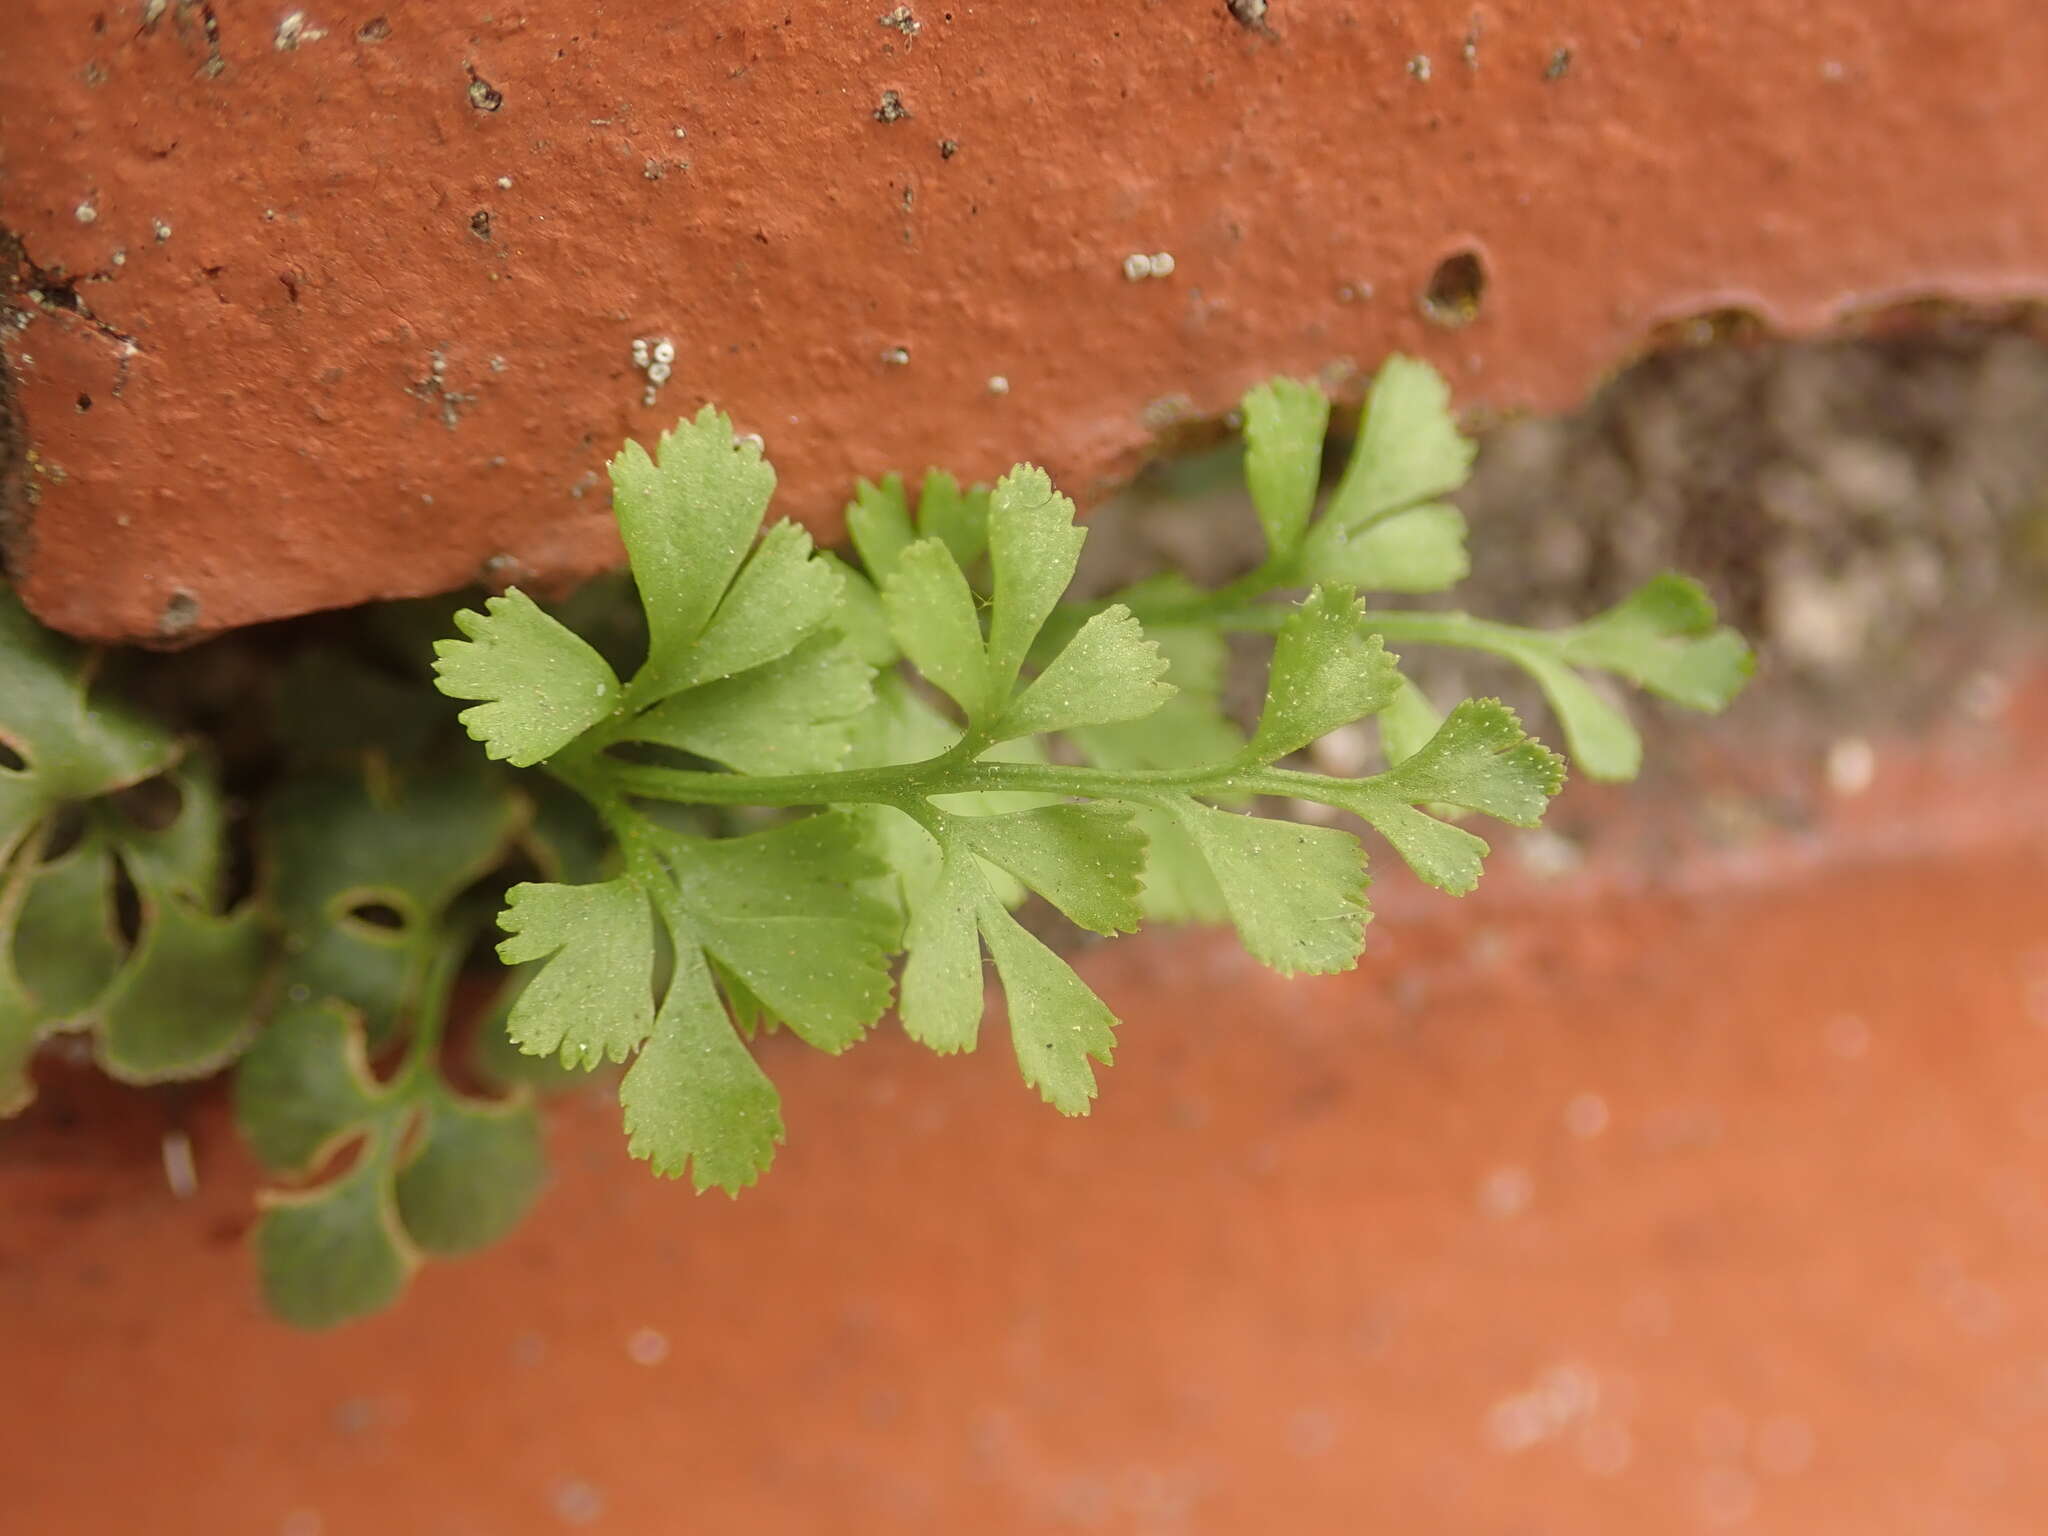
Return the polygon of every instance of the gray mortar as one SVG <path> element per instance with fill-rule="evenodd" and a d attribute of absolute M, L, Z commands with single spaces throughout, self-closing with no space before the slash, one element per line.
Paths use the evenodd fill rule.
<path fill-rule="evenodd" d="M 1576 414 L 1511 420 L 1484 430 L 1475 475 L 1457 499 L 1471 521 L 1474 574 L 1446 599 L 1390 598 L 1390 606 L 1454 606 L 1515 623 L 1562 624 L 1593 613 L 1666 568 L 1697 575 L 1760 650 L 1762 672 L 1744 713 L 1823 731 L 1913 724 L 1967 696 L 1973 680 L 2001 671 L 2019 649 L 2037 650 L 2048 605 L 2048 343 L 2021 330 L 1956 321 L 1880 338 L 1722 345 L 1657 353 L 1619 375 Z M 1259 554 L 1258 535 L 1230 451 L 1155 467 L 1128 494 L 1096 513 L 1083 578 L 1096 591 L 1168 565 L 1213 582 L 1246 568 Z M 1419 652 L 1408 660 L 1438 698 L 1498 692 L 1542 722 L 1541 703 L 1511 670 L 1455 655 Z"/>

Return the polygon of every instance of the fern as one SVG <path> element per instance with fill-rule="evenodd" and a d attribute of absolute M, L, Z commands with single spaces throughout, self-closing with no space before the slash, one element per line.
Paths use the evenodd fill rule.
<path fill-rule="evenodd" d="M 576 1067 L 631 1060 L 619 1087 L 631 1149 L 661 1172 L 734 1192 L 758 1178 L 785 1135 L 778 1099 L 744 1037 L 781 1025 L 829 1053 L 854 1045 L 895 1000 L 905 1032 L 941 1053 L 973 1048 L 984 1020 L 984 955 L 1004 993 L 1010 1042 L 1024 1080 L 1060 1112 L 1086 1113 L 1117 1042 L 1117 1020 L 1073 970 L 1011 911 L 1028 890 L 1085 930 L 1125 933 L 1149 916 L 1228 918 L 1253 956 L 1283 973 L 1337 971 L 1357 961 L 1368 919 L 1366 849 L 1352 831 L 1273 820 L 1246 809 L 1265 796 L 1311 801 L 1351 814 L 1433 886 L 1461 893 L 1476 883 L 1488 845 L 1445 815 L 1459 809 L 1532 826 L 1562 783 L 1565 765 L 1496 700 L 1466 700 L 1442 715 L 1402 675 L 1389 645 L 1450 644 L 1493 653 L 1532 672 L 1562 717 L 1571 749 L 1596 777 L 1633 773 L 1641 749 L 1631 726 L 1580 675 L 1604 669 L 1688 706 L 1720 708 L 1748 675 L 1749 655 L 1692 583 L 1664 577 L 1605 615 L 1565 632 L 1528 631 L 1451 613 L 1387 611 L 1360 594 L 1441 590 L 1465 573 L 1463 520 L 1442 498 L 1464 480 L 1473 452 L 1449 416 L 1444 385 L 1423 365 L 1395 358 L 1375 381 L 1353 455 L 1324 508 L 1316 507 L 1329 402 L 1311 386 L 1277 380 L 1246 397 L 1247 477 L 1268 550 L 1257 570 L 1215 592 L 1157 580 L 1098 604 L 1067 601 L 1085 532 L 1043 471 L 1020 465 L 985 493 L 929 476 L 914 511 L 899 481 L 862 487 L 848 518 L 863 570 L 821 553 L 790 523 L 760 531 L 775 481 L 759 450 L 710 407 L 645 451 L 630 443 L 612 463 L 616 512 L 648 623 L 648 654 L 629 677 L 516 589 L 457 619 L 462 636 L 436 645 L 438 683 L 490 757 L 544 770 L 588 802 L 618 850 L 606 879 L 515 885 L 500 916 L 502 959 L 538 966 L 508 1015 L 519 1048 Z M 1249 734 L 1225 717 L 1217 698 L 1226 635 L 1271 635 L 1265 702 Z M 1301 770 L 1288 760 L 1325 733 L 1377 719 L 1388 766 L 1350 780 Z M 673 807 L 766 809 L 781 819 L 734 835 L 677 820 Z"/>

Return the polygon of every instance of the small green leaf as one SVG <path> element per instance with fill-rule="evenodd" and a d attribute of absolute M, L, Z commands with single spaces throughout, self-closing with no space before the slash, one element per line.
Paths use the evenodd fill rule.
<path fill-rule="evenodd" d="M 1404 676 L 1395 695 L 1377 717 L 1383 754 L 1388 766 L 1398 765 L 1423 747 L 1441 727 L 1444 718 L 1418 686 Z"/>
<path fill-rule="evenodd" d="M 193 964 L 206 962 L 214 880 L 220 856 L 218 802 L 203 759 L 180 766 L 180 746 L 170 734 L 91 690 L 99 656 L 39 628 L 9 590 L 0 587 L 0 1115 L 13 1114 L 33 1097 L 28 1067 L 40 1042 L 54 1031 L 107 1028 L 109 999 L 123 999 L 116 1038 L 96 1041 L 104 1060 L 145 1079 L 203 1074 L 231 1054 L 246 1036 L 255 968 L 223 975 L 208 997 L 230 1008 L 210 1018 L 191 1013 Z M 163 1026 L 138 1035 L 121 986 L 146 965 L 165 992 Z M 124 871 L 143 893 L 142 939 L 133 949 L 122 939 L 114 910 L 117 878 Z M 58 816 L 78 818 L 75 845 L 49 861 L 65 823 Z M 193 933 L 156 915 L 168 899 L 198 925 Z M 193 957 L 175 952 L 186 937 L 203 953 Z M 160 812 L 169 819 L 145 828 L 138 818 Z"/>
<path fill-rule="evenodd" d="M 1381 802 L 1361 808 L 1359 812 L 1397 851 L 1417 877 L 1433 887 L 1455 895 L 1465 895 L 1476 887 L 1490 846 L 1482 838 L 1455 825 L 1441 821 L 1408 804 Z"/>
<path fill-rule="evenodd" d="M 1140 900 L 1146 919 L 1171 923 L 1220 923 L 1230 920 L 1230 907 L 1202 851 L 1175 817 L 1165 810 L 1149 807 L 1139 809 L 1136 820 L 1148 843 Z"/>
<path fill-rule="evenodd" d="M 987 551 L 990 492 L 983 485 L 963 490 L 953 475 L 934 468 L 926 473 L 919 495 L 917 513 L 919 532 L 922 537 L 937 537 L 947 544 L 963 571 L 970 569 Z"/>
<path fill-rule="evenodd" d="M 652 977 L 654 953 L 653 917 L 646 895 L 630 877 L 589 885 L 520 884 L 511 889 L 498 923 L 510 936 L 498 945 L 498 955 L 507 965 L 545 959 L 547 963 L 523 989 L 508 1019 L 508 1029 L 522 1049 L 534 1055 L 558 1054 L 565 1065 L 588 1067 L 603 1059 L 620 1061 L 646 1038 L 653 1026 Z"/>
<path fill-rule="evenodd" d="M 630 441 L 610 463 L 615 513 L 650 626 L 650 652 L 641 677 L 635 680 L 636 698 L 655 699 L 670 691 L 670 680 L 687 674 L 690 648 L 708 623 L 752 545 L 774 491 L 776 477 L 755 442 L 735 439 L 729 418 L 707 404 L 695 418 L 662 435 L 654 457 Z"/>
<path fill-rule="evenodd" d="M 664 679 L 663 691 L 679 690 L 737 674 L 784 656 L 831 618 L 840 601 L 840 577 L 833 563 L 814 557 L 810 534 L 791 522 L 778 522 L 769 530 L 733 582 L 713 618 L 683 658 L 678 673 Z"/>
<path fill-rule="evenodd" d="M 515 1094 L 523 1089 L 544 1096 L 571 1091 L 586 1086 L 585 1071 L 564 1066 L 557 1056 L 538 1057 L 524 1053 L 510 1035 L 508 1024 L 509 1014 L 526 982 L 542 968 L 537 964 L 506 969 L 491 1005 L 479 1020 L 468 1055 L 468 1064 L 478 1080 L 501 1093 Z"/>
<path fill-rule="evenodd" d="M 1152 713 L 1136 721 L 1074 728 L 1071 736 L 1089 761 L 1099 767 L 1115 770 L 1176 770 L 1198 765 L 1222 763 L 1238 755 L 1245 745 L 1244 734 L 1222 711 L 1220 697 L 1227 648 L 1222 634 L 1181 625 L 1146 630 L 1146 635 L 1169 661 L 1167 680 L 1178 691 Z"/>
<path fill-rule="evenodd" d="M 941 754 L 959 738 L 959 728 L 911 688 L 904 676 L 891 672 L 877 678 L 876 706 L 856 723 L 854 752 L 849 765 L 863 767 L 918 762 Z M 889 871 L 876 885 L 884 898 L 900 913 L 906 913 L 925 889 L 938 879 L 941 860 L 937 843 L 911 816 L 891 806 L 868 806 L 852 812 L 864 822 L 873 847 Z M 1051 803 L 1052 797 L 1020 792 L 974 792 L 933 796 L 933 804 L 942 811 L 963 815 L 990 815 Z M 989 762 L 1045 762 L 1043 747 L 1033 738 L 995 744 L 981 758 Z M 1006 906 L 1022 901 L 1026 893 L 1012 876 L 985 864 L 981 875 Z"/>
<path fill-rule="evenodd" d="M 893 636 L 905 656 L 972 719 L 984 713 L 990 697 L 989 672 L 973 595 L 950 550 L 940 540 L 923 540 L 904 549 L 881 593 Z"/>
<path fill-rule="evenodd" d="M 1754 672 L 1754 656 L 1734 630 L 1717 626 L 1716 609 L 1702 587 L 1685 577 L 1666 573 L 1644 585 L 1615 607 L 1563 634 L 1563 656 L 1573 664 L 1603 667 L 1687 708 L 1713 712 L 1726 708 Z"/>
<path fill-rule="evenodd" d="M 91 799 L 152 776 L 176 761 L 179 747 L 172 733 L 147 722 L 121 702 L 87 695 L 96 665 L 95 654 L 42 628 L 27 613 L 11 590 L 0 584 L 0 743 L 21 759 L 21 767 L 0 767 L 0 860 L 19 840 L 30 823 L 59 802 Z"/>
<path fill-rule="evenodd" d="M 268 959 L 267 937 L 258 909 L 251 904 L 217 917 L 180 896 L 146 888 L 142 889 L 143 925 L 134 951 L 97 1008 L 97 1060 L 110 1075 L 129 1083 L 152 1083 L 207 1075 L 233 1058 L 251 1036 L 257 1023 L 255 1004 Z"/>
<path fill-rule="evenodd" d="M 305 1329 L 324 1329 L 377 1312 L 392 1304 L 402 1292 L 416 1261 L 402 1233 L 390 1187 L 373 1144 L 365 1147 L 356 1166 L 343 1177 L 305 1193 L 265 1193 L 255 1243 L 265 1297 L 272 1310 L 287 1322 Z"/>
<path fill-rule="evenodd" d="M 1397 789 L 1413 803 L 1437 802 L 1479 811 L 1517 826 L 1534 827 L 1564 781 L 1564 760 L 1526 735 L 1516 714 L 1497 700 L 1467 700 L 1456 706 L 1431 741 L 1397 767 L 1369 782 Z"/>
<path fill-rule="evenodd" d="M 897 660 L 900 653 L 889 628 L 880 593 L 869 579 L 829 552 L 815 557 L 836 569 L 841 583 L 841 604 L 831 621 L 863 661 L 876 668 L 888 666 Z"/>
<path fill-rule="evenodd" d="M 460 712 L 459 719 L 491 757 L 527 767 L 552 756 L 614 710 L 622 693 L 612 669 L 590 645 L 546 613 L 516 587 L 486 601 L 486 612 L 458 611 L 454 621 L 469 639 L 436 641 L 436 687 L 452 697 L 485 701 Z"/>
<path fill-rule="evenodd" d="M 696 939 L 742 980 L 770 1011 L 816 1048 L 836 1053 L 857 1041 L 886 1008 L 889 997 L 889 959 L 897 928 L 892 912 L 857 888 L 885 871 L 862 840 L 858 819 L 828 812 L 748 835 L 710 840 L 676 838 L 664 846 Z"/>
<path fill-rule="evenodd" d="M 114 901 L 115 858 L 97 833 L 88 833 L 77 845 L 57 859 L 25 873 L 27 890 L 12 930 L 12 960 L 16 975 L 39 1015 L 46 1020 L 68 1019 L 83 1014 L 109 983 L 127 956 L 116 925 Z M 8 937 L 7 924 L 0 920 L 0 942 Z"/>
<path fill-rule="evenodd" d="M 380 1110 L 380 1093 L 366 1059 L 361 1021 L 339 1002 L 289 1004 L 263 1029 L 238 1066 L 234 1081 L 235 1116 L 238 1128 L 263 1166 L 277 1172 L 307 1175 Z"/>
<path fill-rule="evenodd" d="M 1306 573 L 1316 580 L 1341 583 L 1364 591 L 1415 594 L 1440 592 L 1454 586 L 1469 574 L 1465 518 L 1454 506 L 1433 503 L 1402 510 L 1355 527 L 1335 518 L 1324 519 L 1309 535 L 1303 563 Z"/>
<path fill-rule="evenodd" d="M 1062 803 L 999 816 L 954 816 L 944 822 L 945 834 L 1025 882 L 1079 926 L 1102 934 L 1136 931 L 1141 919 L 1138 897 L 1145 860 L 1145 840 L 1129 809 L 1117 806 Z"/>
<path fill-rule="evenodd" d="M 203 758 L 189 755 L 169 771 L 93 806 L 93 815 L 119 853 L 131 879 L 139 885 L 175 892 L 207 906 L 215 904 L 225 846 L 225 807 L 209 763 L 202 769 Z"/>
<path fill-rule="evenodd" d="M 1325 514 L 1355 533 L 1384 515 L 1443 495 L 1465 483 L 1477 446 L 1459 434 L 1449 407 L 1449 388 L 1428 364 L 1396 354 L 1386 361 L 1371 387 L 1351 459 Z"/>
<path fill-rule="evenodd" d="M 1284 560 L 1296 552 L 1309 521 L 1320 480 L 1323 442 L 1330 412 L 1329 399 L 1314 385 L 1278 377 L 1249 390 L 1242 401 L 1245 447 L 1244 473 L 1266 540 L 1269 559 Z"/>
<path fill-rule="evenodd" d="M 964 841 L 947 843 L 939 876 L 911 905 L 904 940 L 907 956 L 903 971 L 899 1012 L 906 1034 L 935 1051 L 945 1055 L 974 1049 L 984 1002 L 984 984 L 977 910 L 990 894 Z"/>
<path fill-rule="evenodd" d="M 43 1036 L 34 1005 L 12 975 L 4 954 L 0 952 L 0 1119 L 17 1113 L 34 1098 L 34 1088 L 28 1069 Z"/>
<path fill-rule="evenodd" d="M 1199 849 L 1248 952 L 1281 974 L 1338 972 L 1352 967 L 1361 953 L 1370 912 L 1365 897 L 1367 882 L 1364 854 L 1358 839 L 1343 831 L 1220 811 L 1181 797 L 1173 806 L 1176 821 Z"/>
<path fill-rule="evenodd" d="M 415 944 L 462 892 L 503 859 L 522 830 L 523 808 L 501 774 L 474 756 L 449 767 L 293 778 L 271 793 L 261 823 L 265 901 L 286 929 L 285 984 L 318 997 L 337 996 L 362 1010 L 372 1042 L 381 1043 L 397 1028 Z M 396 924 L 381 927 L 360 915 L 370 911 Z"/>
<path fill-rule="evenodd" d="M 1022 1075 L 1046 1102 L 1065 1115 L 1087 1114 L 1097 1089 L 1089 1060 L 1111 1064 L 1116 1018 L 1067 964 L 1021 926 L 1000 904 L 991 899 L 981 902 L 977 918 L 1006 994 L 1013 1045 Z"/>
<path fill-rule="evenodd" d="M 1364 609 L 1348 588 L 1319 586 L 1287 617 L 1276 639 L 1267 695 L 1258 729 L 1248 751 L 1261 762 L 1272 762 L 1338 728 L 1384 708 L 1396 695 L 1400 677 L 1395 659 L 1387 654 L 1379 636 L 1364 631 Z"/>
<path fill-rule="evenodd" d="M 1062 651 L 1006 708 L 993 734 L 1005 738 L 1136 720 L 1154 713 L 1176 690 L 1162 679 L 1169 665 L 1127 609 L 1118 603 L 1091 617 Z"/>
<path fill-rule="evenodd" d="M 1483 839 L 1424 814 L 1417 805 L 1440 804 L 1480 811 L 1516 825 L 1534 826 L 1564 779 L 1564 760 L 1526 736 L 1513 712 L 1495 700 L 1466 700 L 1454 709 L 1430 742 L 1393 768 L 1366 780 L 1323 780 L 1316 797 L 1359 816 L 1385 836 L 1422 880 L 1457 895 L 1475 887 L 1487 846 Z"/>
<path fill-rule="evenodd" d="M 993 575 L 993 595 L 987 651 L 989 697 L 1000 700 L 1008 695 L 1041 627 L 1052 613 L 1072 579 L 1086 534 L 1073 524 L 1074 503 L 1055 491 L 1043 469 L 1019 465 L 997 483 L 989 504 L 989 536 Z"/>
<path fill-rule="evenodd" d="M 676 972 L 649 1039 L 622 1081 L 620 1094 L 631 1155 L 647 1160 L 658 1175 L 678 1178 L 688 1167 L 698 1193 L 715 1186 L 732 1194 L 749 1185 L 768 1167 L 784 1134 L 776 1091 L 739 1039 L 719 1000 L 700 951 L 680 944 Z"/>
<path fill-rule="evenodd" d="M 743 673 L 672 696 L 635 718 L 624 734 L 631 739 L 677 747 L 744 773 L 765 774 L 808 772 L 845 766 L 852 743 L 852 721 L 871 703 L 873 667 L 835 631 L 829 630 L 810 636 L 787 655 Z"/>
<path fill-rule="evenodd" d="M 1518 653 L 1515 659 L 1540 687 L 1563 728 L 1566 744 L 1575 763 L 1592 778 L 1605 781 L 1634 780 L 1640 769 L 1643 752 L 1642 738 L 1619 707 L 1605 698 L 1585 679 L 1550 655 L 1531 649 Z"/>
<path fill-rule="evenodd" d="M 396 1175 L 394 1192 L 404 1228 L 421 1250 L 431 1255 L 450 1256 L 472 1252 L 500 1240 L 519 1224 L 535 1202 L 546 1175 L 539 1120 L 528 1101 L 485 1103 L 437 1089 L 429 1100 L 413 1151 Z"/>
<path fill-rule="evenodd" d="M 853 500 L 846 505 L 845 516 L 848 534 L 870 578 L 880 588 L 894 572 L 902 553 L 919 537 L 913 528 L 902 477 L 891 472 L 878 483 L 858 480 Z"/>

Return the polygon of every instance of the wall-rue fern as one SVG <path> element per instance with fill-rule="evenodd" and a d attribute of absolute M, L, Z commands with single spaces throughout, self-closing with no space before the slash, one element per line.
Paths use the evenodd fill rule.
<path fill-rule="evenodd" d="M 1086 532 L 1041 470 L 1020 465 L 984 495 L 932 476 L 913 514 L 899 485 L 863 488 L 848 517 L 864 572 L 822 554 L 789 522 L 760 531 L 775 481 L 759 450 L 714 409 L 612 462 L 615 508 L 651 634 L 645 661 L 624 681 L 594 648 L 515 589 L 456 620 L 465 637 L 437 644 L 436 679 L 491 757 L 545 769 L 595 810 L 620 855 L 606 880 L 515 886 L 500 917 L 505 961 L 543 963 L 509 1015 L 520 1048 L 576 1066 L 632 1060 L 619 1089 L 632 1150 L 662 1172 L 736 1192 L 766 1169 L 784 1132 L 776 1094 L 743 1038 L 777 1024 L 831 1053 L 850 1046 L 885 1013 L 899 961 L 898 1010 L 906 1032 L 941 1053 L 973 1048 L 982 1023 L 984 950 L 1005 995 L 1011 1043 L 1024 1080 L 1063 1113 L 1086 1112 L 1118 1023 L 1072 968 L 1011 915 L 1021 887 L 1095 933 L 1132 931 L 1149 914 L 1228 918 L 1253 956 L 1283 972 L 1345 970 L 1357 960 L 1367 919 L 1365 847 L 1350 831 L 1276 821 L 1240 808 L 1264 795 L 1317 802 L 1356 816 L 1428 883 L 1458 893 L 1475 884 L 1488 845 L 1439 813 L 1449 807 L 1533 826 L 1565 770 L 1498 701 L 1466 700 L 1442 715 L 1402 675 L 1387 642 L 1461 645 L 1498 654 L 1532 671 L 1560 712 L 1571 747 L 1596 775 L 1633 773 L 1641 750 L 1627 721 L 1583 682 L 1578 668 L 1605 668 L 1684 704 L 1718 709 L 1748 675 L 1749 653 L 1693 584 L 1668 576 L 1586 625 L 1545 634 L 1449 614 L 1384 611 L 1360 593 L 1438 591 L 1464 574 L 1463 519 L 1440 499 L 1467 476 L 1473 451 L 1449 417 L 1444 384 L 1425 366 L 1396 358 L 1375 381 L 1351 462 L 1319 516 L 1315 507 L 1329 401 L 1311 386 L 1278 380 L 1246 398 L 1247 476 L 1268 549 L 1257 570 L 1215 592 L 1169 576 L 1092 605 L 1064 602 Z M 1237 630 L 1272 635 L 1265 704 L 1248 734 L 1217 703 L 1224 635 Z M 1378 718 L 1388 766 L 1350 780 L 1288 768 L 1283 761 L 1333 729 Z M 804 814 L 741 836 L 705 835 L 660 812 L 671 806 L 780 808 Z"/>
<path fill-rule="evenodd" d="M 1397 357 L 1377 376 L 1345 471 L 1321 497 L 1330 402 L 1312 386 L 1277 379 L 1244 398 L 1245 472 L 1266 550 L 1255 570 L 1212 590 L 1168 573 L 1093 602 L 1068 595 L 1085 532 L 1042 471 L 1020 466 L 989 490 L 930 472 L 914 501 L 897 478 L 857 488 L 845 561 L 767 515 L 774 473 L 715 410 L 613 460 L 615 506 L 643 612 L 634 616 L 596 587 L 549 613 L 516 589 L 454 619 L 464 637 L 435 644 L 437 678 L 487 762 L 416 676 L 448 605 L 393 605 L 365 616 L 351 650 L 312 649 L 261 669 L 275 695 L 237 714 L 270 725 L 233 782 L 267 781 L 254 816 L 255 892 L 226 905 L 227 810 L 212 755 L 144 715 L 97 674 L 102 658 L 42 632 L 0 591 L 0 1115 L 28 1101 L 30 1057 L 52 1035 L 80 1033 L 109 1072 L 135 1082 L 205 1075 L 239 1053 L 236 1118 L 259 1160 L 289 1183 L 266 1197 L 254 1244 L 272 1309 L 302 1326 L 329 1326 L 389 1305 L 421 1261 L 493 1242 L 524 1216 L 545 1177 L 535 1094 L 615 1062 L 630 1147 L 661 1172 L 736 1191 L 766 1169 L 785 1133 L 777 1096 L 748 1042 L 783 1027 L 820 1050 L 844 1051 L 894 1006 L 905 1032 L 940 1053 L 975 1047 L 990 962 L 1022 1077 L 1059 1111 L 1086 1112 L 1118 1023 L 1076 972 L 1013 913 L 1033 892 L 1082 929 L 1126 933 L 1146 919 L 1231 923 L 1252 955 L 1281 972 L 1335 972 L 1356 963 L 1368 918 L 1366 847 L 1351 831 L 1259 815 L 1277 800 L 1312 801 L 1350 815 L 1432 886 L 1469 891 L 1488 851 L 1465 812 L 1530 826 L 1559 787 L 1565 766 L 1496 701 L 1439 706 L 1400 673 L 1397 649 L 1461 646 L 1527 670 L 1551 702 L 1576 765 L 1594 777 L 1628 778 L 1642 755 L 1636 731 L 1586 674 L 1604 672 L 1692 708 L 1720 709 L 1748 676 L 1750 655 L 1693 583 L 1666 575 L 1587 623 L 1549 632 L 1382 604 L 1388 595 L 1442 592 L 1465 575 L 1464 520 L 1446 501 L 1473 460 L 1432 371 Z M 1301 771 L 1302 749 L 1364 719 L 1378 732 L 1382 769 L 1354 779 Z M 1240 722 L 1221 703 L 1232 641 L 1269 650 L 1263 707 Z M 495 918 L 505 970 L 472 966 Z"/>
<path fill-rule="evenodd" d="M 125 704 L 94 692 L 95 654 L 39 629 L 11 593 L 0 588 L 0 1116 L 17 1112 L 33 1097 L 28 1064 L 41 1042 L 60 1034 L 89 1034 L 96 1061 L 111 1075 L 134 1084 L 202 1076 L 230 1061 L 251 1036 L 269 946 L 255 906 L 222 911 L 222 801 L 208 760 Z"/>

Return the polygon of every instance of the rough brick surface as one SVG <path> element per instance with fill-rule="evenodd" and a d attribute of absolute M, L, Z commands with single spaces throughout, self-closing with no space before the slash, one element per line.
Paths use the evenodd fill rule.
<path fill-rule="evenodd" d="M 1419 351 L 1450 371 L 1464 399 L 1505 408 L 1567 405 L 1669 319 L 1739 305 L 1792 332 L 1898 299 L 2039 297 L 2048 282 L 2048 16 L 2034 0 L 1683 3 L 1273 4 L 1255 29 L 1218 0 L 913 6 L 914 33 L 873 0 L 604 7 L 575 2 L 503 12 L 395 2 L 381 15 L 212 4 L 12 0 L 0 68 L 0 281 L 10 288 L 0 449 L 8 568 L 46 621 L 83 635 L 164 641 L 320 607 L 488 581 L 576 578 L 616 559 L 601 464 L 614 445 L 714 398 L 769 441 L 789 511 L 829 532 L 853 475 L 940 461 L 973 476 L 1034 456 L 1085 498 L 1130 472 L 1173 421 L 1220 414 L 1253 378 Z M 1419 303 L 1440 261 L 1477 254 L 1486 283 L 1472 324 L 1433 325 Z M 672 338 L 675 375 L 646 406 L 633 338 Z M 1172 275 L 1128 281 L 1127 256 L 1171 252 Z"/>

